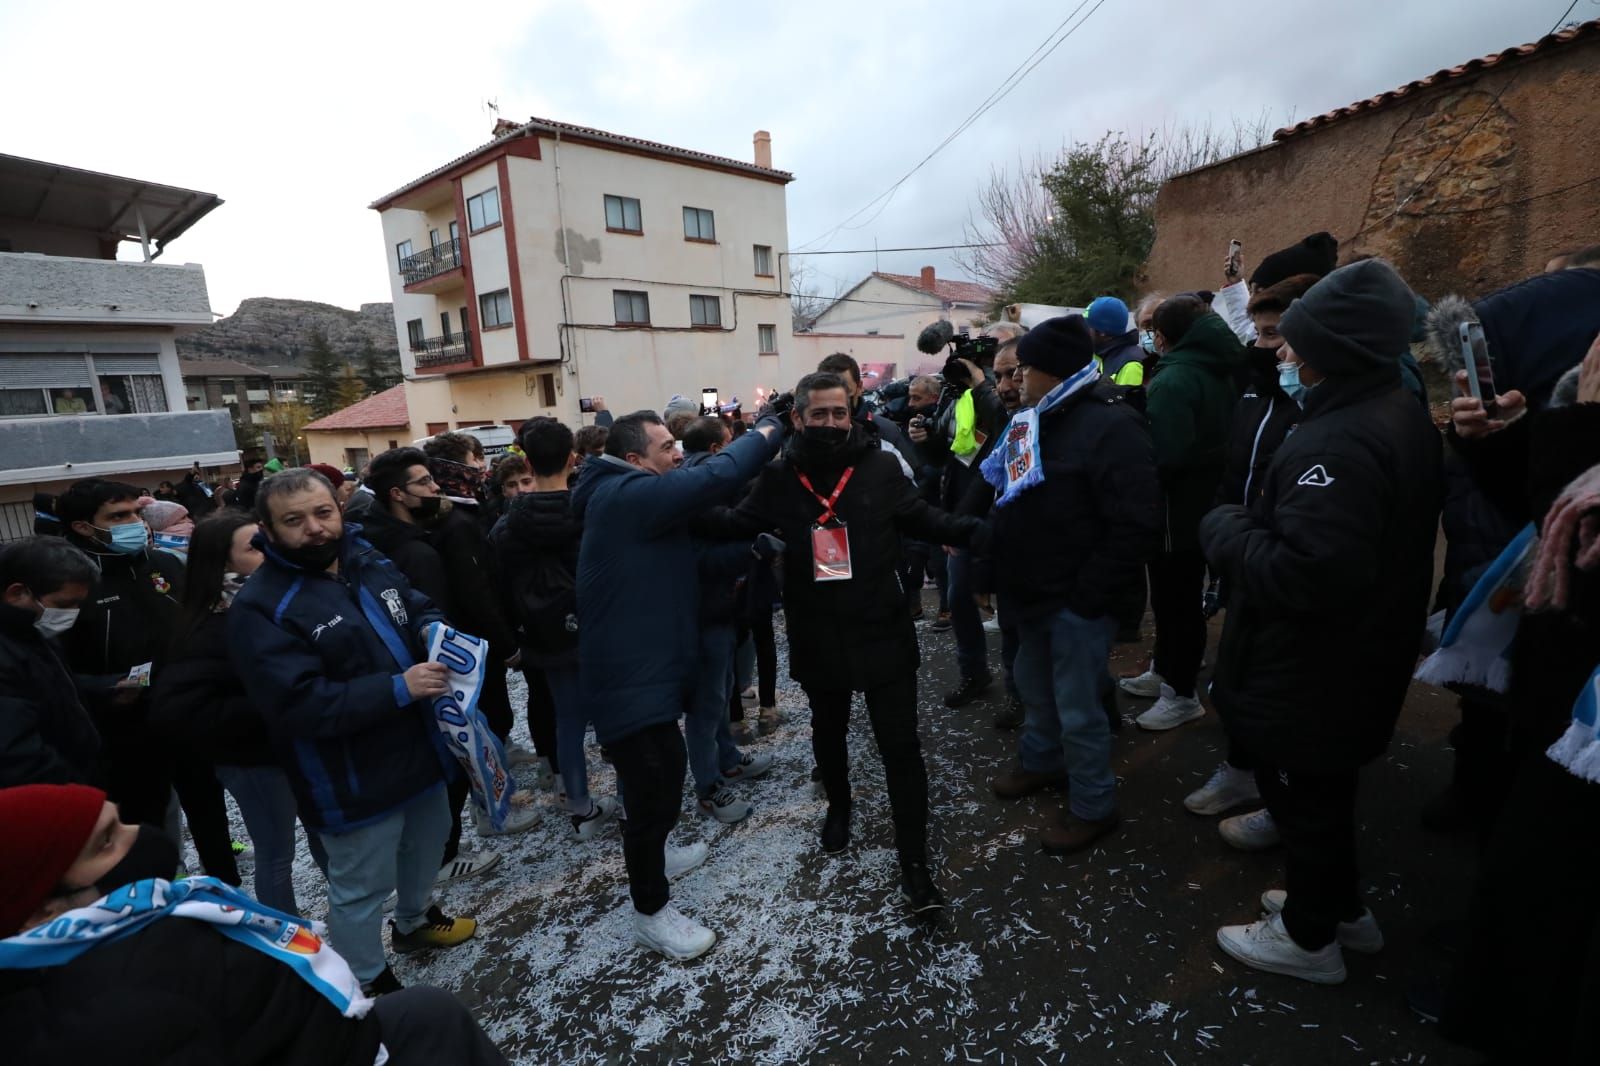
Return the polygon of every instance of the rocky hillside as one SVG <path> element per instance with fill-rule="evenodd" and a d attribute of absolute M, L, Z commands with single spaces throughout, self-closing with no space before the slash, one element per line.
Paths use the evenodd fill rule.
<path fill-rule="evenodd" d="M 355 311 L 312 301 L 268 298 L 250 298 L 243 300 L 234 314 L 177 340 L 178 355 L 187 358 L 224 358 L 270 365 L 303 364 L 309 336 L 318 328 L 325 333 L 334 352 L 354 363 L 369 340 L 379 352 L 398 355 L 391 303 L 367 303 Z"/>

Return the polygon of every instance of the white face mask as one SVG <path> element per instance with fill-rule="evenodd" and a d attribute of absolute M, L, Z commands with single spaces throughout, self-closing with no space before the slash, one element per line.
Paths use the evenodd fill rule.
<path fill-rule="evenodd" d="M 60 608 L 44 606 L 42 615 L 34 621 L 34 627 L 41 634 L 48 637 L 59 636 L 72 629 L 80 613 L 80 608 Z"/>

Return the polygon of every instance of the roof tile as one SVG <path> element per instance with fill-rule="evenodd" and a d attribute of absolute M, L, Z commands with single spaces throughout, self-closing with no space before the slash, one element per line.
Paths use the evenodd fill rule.
<path fill-rule="evenodd" d="M 306 424 L 303 428 L 310 431 L 336 431 L 409 426 L 410 421 L 403 383 L 376 394 L 364 400 Z"/>
<path fill-rule="evenodd" d="M 985 305 L 992 301 L 995 294 L 990 288 L 977 283 L 936 278 L 934 294 L 943 300 L 955 303 Z M 919 276 L 903 275 L 881 272 L 874 272 L 873 276 L 921 292 L 927 292 Z"/>

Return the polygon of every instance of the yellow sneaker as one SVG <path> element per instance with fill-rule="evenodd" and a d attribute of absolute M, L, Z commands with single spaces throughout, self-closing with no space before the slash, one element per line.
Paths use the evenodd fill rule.
<path fill-rule="evenodd" d="M 475 935 L 477 924 L 475 920 L 468 918 L 450 918 L 445 916 L 437 906 L 433 906 L 425 913 L 427 923 L 408 933 L 403 933 L 390 920 L 391 945 L 395 952 L 402 954 L 435 948 L 448 948 L 464 943 Z"/>

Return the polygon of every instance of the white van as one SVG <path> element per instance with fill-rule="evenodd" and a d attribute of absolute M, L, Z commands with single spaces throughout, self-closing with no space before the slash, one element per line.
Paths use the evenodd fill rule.
<path fill-rule="evenodd" d="M 509 426 L 492 424 L 477 426 L 465 426 L 456 431 L 470 435 L 479 441 L 482 446 L 486 460 L 491 464 L 507 451 L 508 447 L 516 442 L 516 434 Z M 432 437 L 424 437 L 413 442 L 414 447 L 422 448 Z"/>

